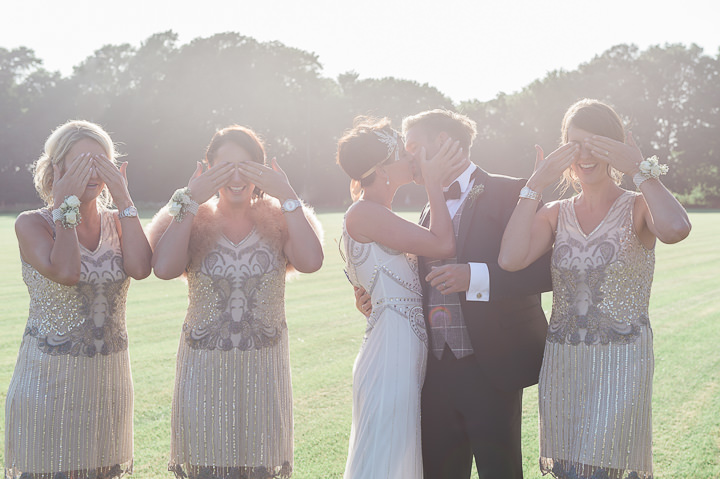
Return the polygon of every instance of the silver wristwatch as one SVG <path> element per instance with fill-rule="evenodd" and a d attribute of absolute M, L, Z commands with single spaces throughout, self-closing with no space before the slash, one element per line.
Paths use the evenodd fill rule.
<path fill-rule="evenodd" d="M 527 186 L 524 186 L 520 191 L 519 197 L 522 198 L 534 200 L 541 200 L 542 196 L 541 193 L 537 192 L 533 190 Z"/>
<path fill-rule="evenodd" d="M 128 217 L 137 217 L 138 215 L 138 211 L 137 209 L 133 204 L 117 214 L 120 219 Z"/>
<path fill-rule="evenodd" d="M 291 212 L 295 211 L 297 208 L 301 206 L 301 202 L 299 200 L 295 199 L 286 199 L 288 200 L 284 201 L 281 207 L 281 211 L 284 213 Z"/>

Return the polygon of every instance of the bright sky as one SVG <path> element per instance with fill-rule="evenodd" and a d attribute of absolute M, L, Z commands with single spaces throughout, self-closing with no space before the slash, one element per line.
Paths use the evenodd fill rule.
<path fill-rule="evenodd" d="M 698 44 L 708 55 L 717 56 L 720 46 L 720 2 L 716 0 L 684 0 L 680 2 L 617 0 L 594 1 L 578 0 L 321 0 L 205 0 L 191 3 L 175 0 L 71 0 L 14 0 L 0 18 L 0 47 L 11 49 L 22 45 L 33 49 L 48 70 L 60 70 L 64 75 L 101 45 L 128 43 L 137 46 L 151 34 L 171 29 L 180 35 L 180 43 L 226 31 L 235 31 L 262 41 L 276 41 L 317 54 L 328 78 L 354 69 L 362 78 L 396 77 L 431 84 L 456 101 L 471 99 L 490 100 L 500 92 L 511 93 L 557 69 L 571 70 L 614 45 L 631 42 L 642 48 L 669 43 Z"/>

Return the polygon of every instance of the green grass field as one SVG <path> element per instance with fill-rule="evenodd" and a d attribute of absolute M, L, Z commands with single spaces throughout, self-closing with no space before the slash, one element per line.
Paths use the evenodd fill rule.
<path fill-rule="evenodd" d="M 659 245 L 650 314 L 654 332 L 656 366 L 653 399 L 655 478 L 720 478 L 720 246 L 720 213 L 692 213 L 693 232 L 685 242 L 673 246 Z M 326 231 L 325 263 L 320 272 L 302 277 L 288 284 L 286 301 L 290 336 L 295 418 L 295 478 L 341 478 L 344 469 L 351 418 L 351 370 L 364 333 L 364 320 L 354 309 L 352 291 L 343 274 L 337 247 L 342 214 L 331 213 L 320 215 Z M 167 468 L 170 429 L 169 420 L 177 344 L 187 302 L 185 284 L 180 281 L 161 281 L 152 277 L 131 286 L 127 315 L 135 392 L 135 478 L 170 478 Z M 19 257 L 13 227 L 14 215 L 0 215 L 0 408 L 0 459 L 4 445 L 4 401 L 27 317 L 27 290 L 21 279 Z M 538 478 L 537 388 L 528 388 L 524 396 L 523 452 L 526 478 Z M 549 296 L 543 301 L 549 310 Z"/>

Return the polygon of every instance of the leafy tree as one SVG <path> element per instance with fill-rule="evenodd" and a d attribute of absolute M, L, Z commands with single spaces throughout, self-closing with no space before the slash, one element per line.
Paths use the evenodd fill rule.
<path fill-rule="evenodd" d="M 624 118 L 646 156 L 655 154 L 673 167 L 664 182 L 688 204 L 720 206 L 720 115 L 720 51 L 712 58 L 695 45 L 654 46 L 642 51 L 633 45 L 616 45 L 571 71 L 555 70 L 512 95 L 502 93 L 488 102 L 470 101 L 457 105 L 430 85 L 396 78 L 364 79 L 351 70 L 333 79 L 324 77 L 317 55 L 275 42 L 261 42 L 237 33 L 223 33 L 178 45 L 178 35 L 169 30 L 152 35 L 137 48 L 127 44 L 102 46 L 78 65 L 68 77 L 42 69 L 42 62 L 27 48 L 0 51 L 0 204 L 38 201 L 30 182 L 29 169 L 51 129 L 68 119 L 83 118 L 103 124 L 127 154 L 130 185 L 137 201 L 165 201 L 173 189 L 186 182 L 216 129 L 235 123 L 253 127 L 265 140 L 269 157 L 276 157 L 303 198 L 316 205 L 341 208 L 349 204 L 348 179 L 335 163 L 336 142 L 357 115 L 388 116 L 399 129 L 402 117 L 432 108 L 455 108 L 477 121 L 479 134 L 471 153 L 477 163 L 494 173 L 525 176 L 532 172 L 537 142 L 549 153 L 558 145 L 560 123 L 566 107 L 582 97 L 596 98 L 611 103 Z M 417 206 L 425 200 L 422 187 L 409 187 L 398 193 L 397 203 Z"/>

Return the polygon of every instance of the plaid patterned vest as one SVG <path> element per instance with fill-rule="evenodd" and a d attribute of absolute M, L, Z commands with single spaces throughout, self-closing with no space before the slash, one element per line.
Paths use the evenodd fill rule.
<path fill-rule="evenodd" d="M 436 358 L 441 359 L 446 343 L 450 348 L 457 359 L 474 354 L 462 313 L 459 294 L 464 293 L 454 293 L 444 296 L 436 289 L 428 285 L 426 291 L 428 323 L 429 327 L 430 347 Z M 457 264 L 457 257 L 442 260 L 438 260 L 421 257 L 427 272 L 431 271 L 432 267 L 448 264 Z M 457 237 L 461 218 L 468 197 L 467 196 L 453 218 L 452 222 L 455 235 Z"/>

